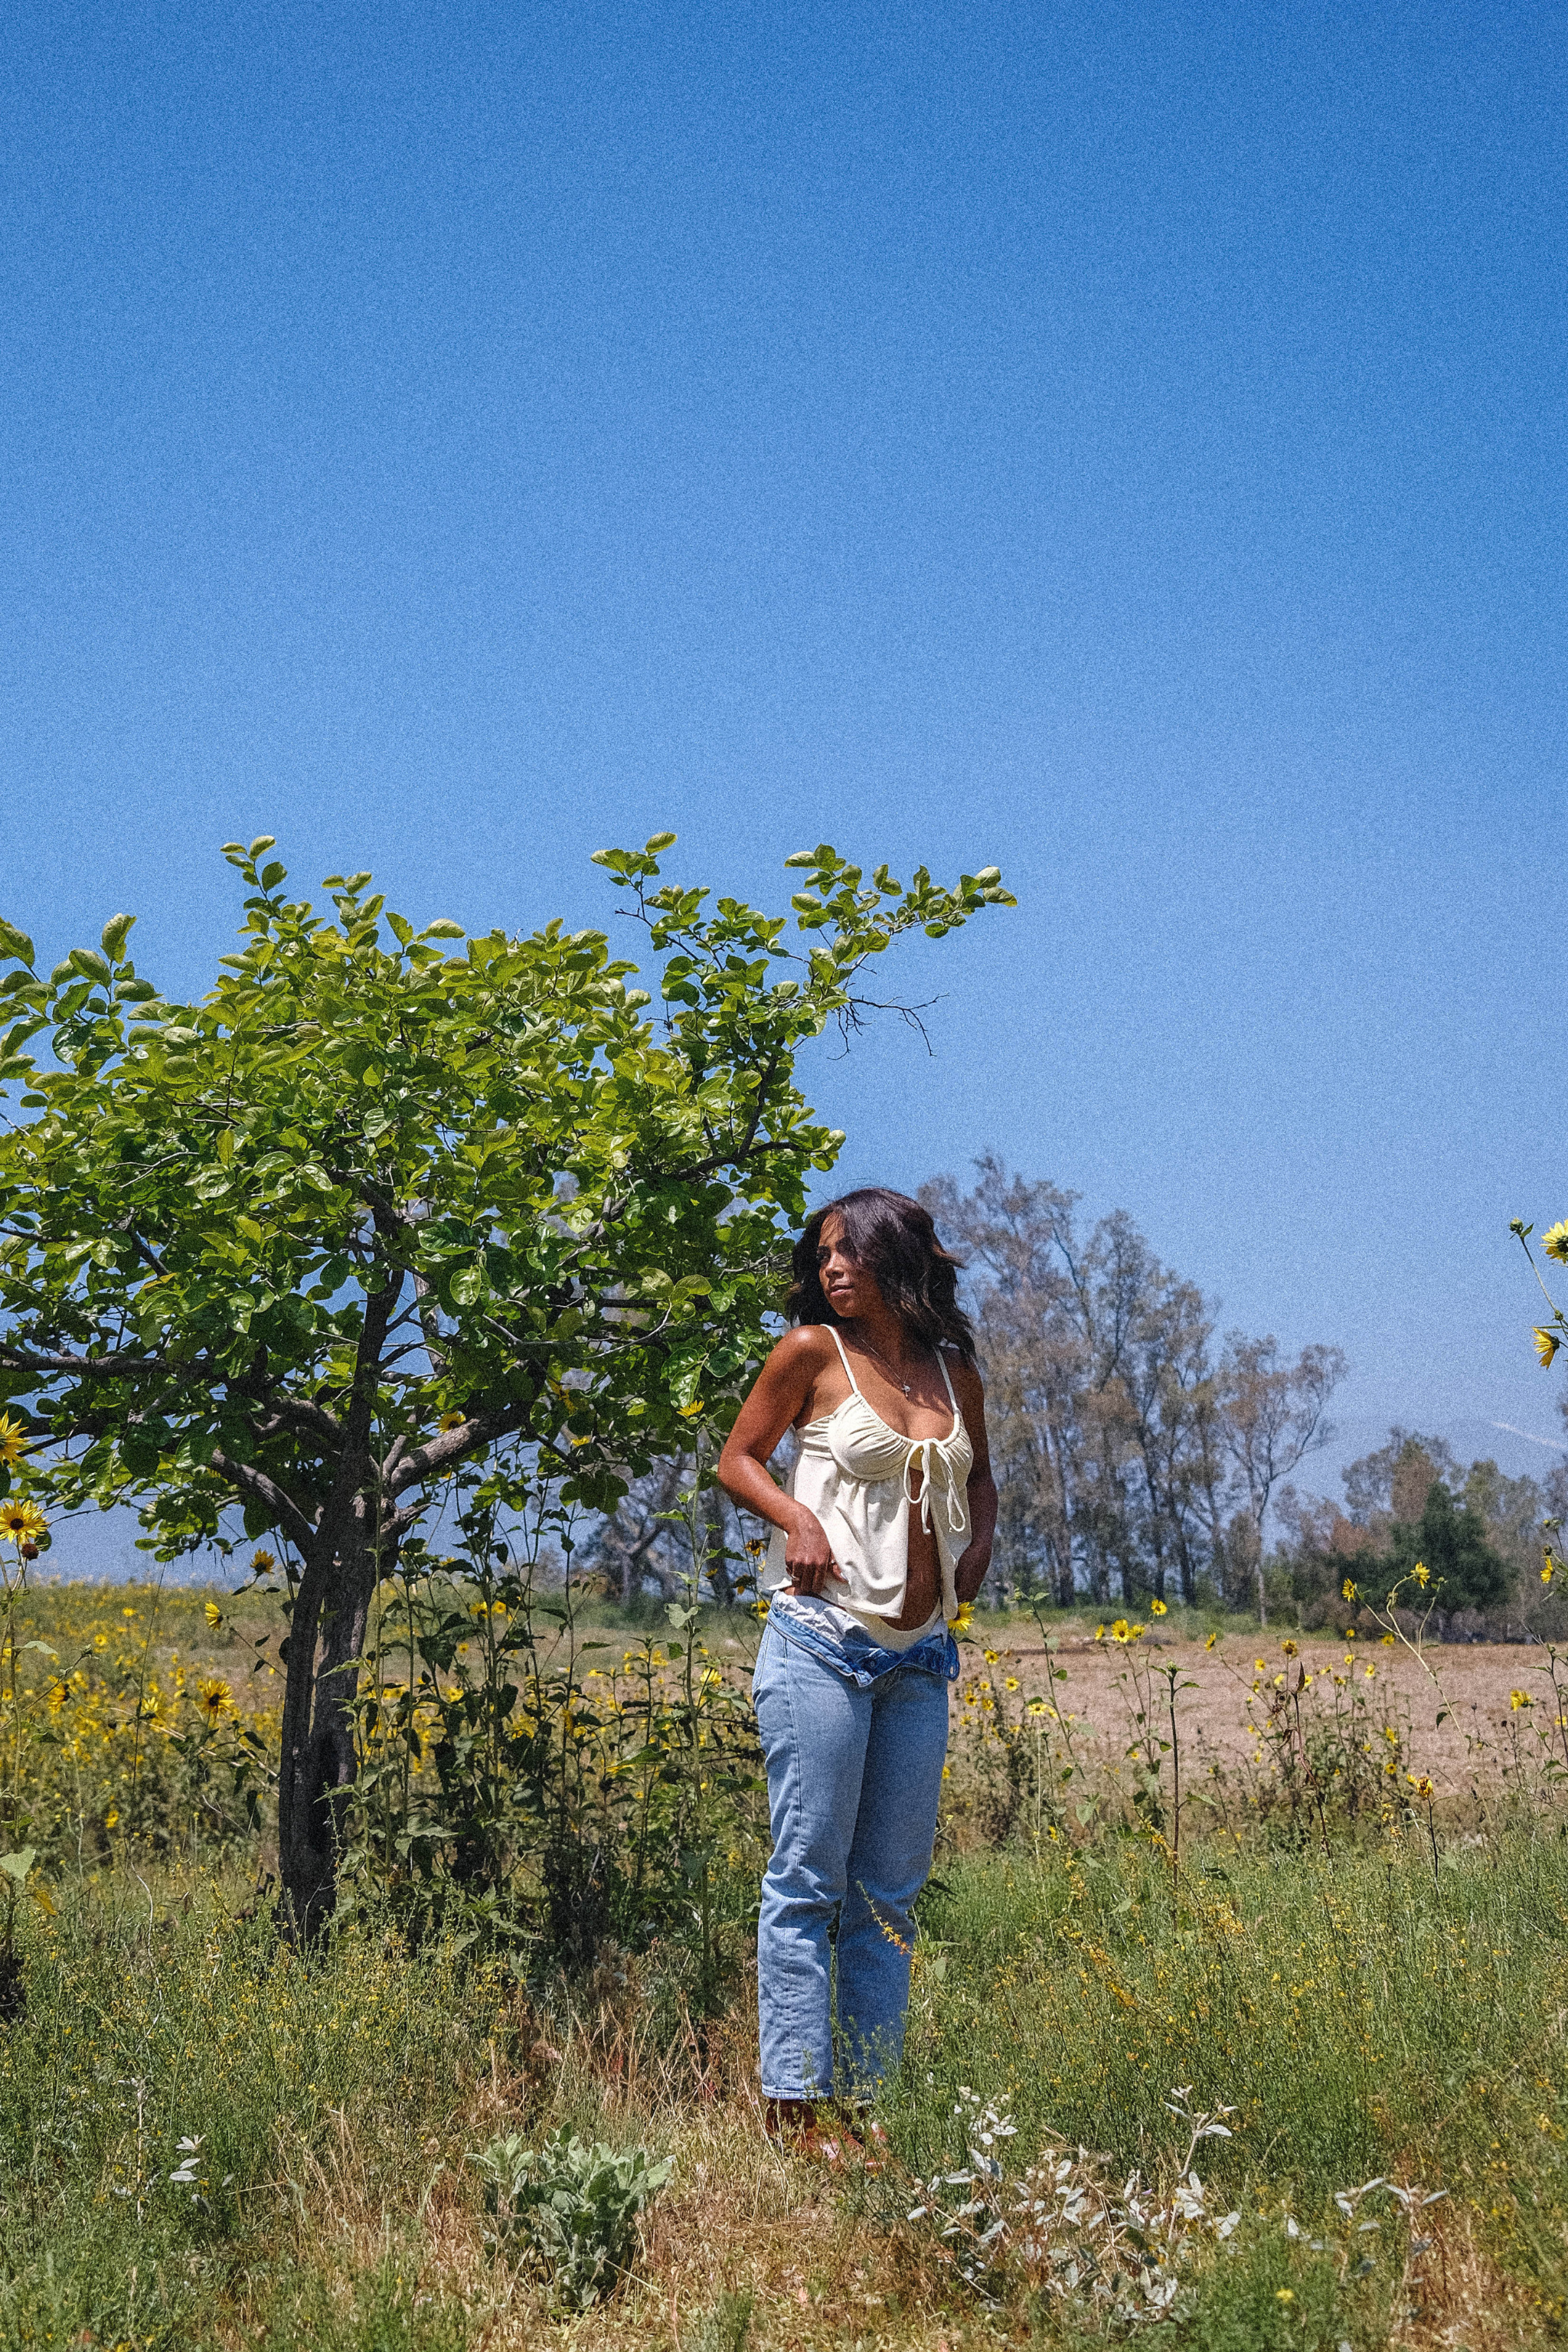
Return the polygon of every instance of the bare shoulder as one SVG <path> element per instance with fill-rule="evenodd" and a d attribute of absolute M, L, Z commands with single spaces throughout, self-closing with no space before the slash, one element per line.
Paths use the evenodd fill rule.
<path fill-rule="evenodd" d="M 760 1375 L 756 1392 L 768 1400 L 773 1411 L 790 1422 L 797 1422 L 812 1412 L 821 1393 L 819 1386 L 824 1375 L 837 1369 L 837 1352 L 826 1328 L 802 1324 L 786 1332 L 773 1349 Z"/>
<path fill-rule="evenodd" d="M 967 1420 L 971 1412 L 983 1410 L 984 1399 L 984 1384 L 977 1369 L 962 1359 L 953 1349 L 944 1344 L 942 1352 L 957 1397 Z"/>
<path fill-rule="evenodd" d="M 836 1365 L 838 1358 L 828 1330 L 824 1326 L 800 1325 L 785 1333 L 772 1350 L 765 1367 L 765 1377 L 787 1385 L 803 1398 L 810 1392 L 818 1376 L 831 1365 Z"/>
<path fill-rule="evenodd" d="M 829 1362 L 837 1360 L 837 1352 L 827 1326 L 803 1324 L 793 1328 L 781 1338 L 770 1355 L 769 1363 L 794 1371 L 815 1373 Z"/>

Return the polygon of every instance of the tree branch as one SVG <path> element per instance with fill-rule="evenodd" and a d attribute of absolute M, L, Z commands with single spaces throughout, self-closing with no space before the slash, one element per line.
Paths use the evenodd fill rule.
<path fill-rule="evenodd" d="M 242 1493 L 253 1496 L 271 1512 L 298 1550 L 307 1553 L 317 1533 L 315 1520 L 266 1473 L 250 1465 L 234 1460 L 217 1447 L 209 1457 L 213 1470 Z"/>
<path fill-rule="evenodd" d="M 0 1341 L 0 1369 L 40 1373 L 62 1373 L 82 1378 L 121 1378 L 144 1376 L 177 1376 L 179 1369 L 164 1357 L 119 1355 L 95 1358 L 59 1351 L 34 1351 Z M 205 1380 L 207 1374 L 198 1370 L 184 1375 Z"/>
<path fill-rule="evenodd" d="M 327 1409 L 279 1391 L 275 1385 L 252 1374 L 228 1372 L 200 1357 L 184 1365 L 166 1357 L 117 1353 L 95 1357 L 67 1352 L 25 1349 L 0 1341 L 0 1368 L 40 1374 L 63 1374 L 79 1379 L 159 1379 L 188 1386 L 209 1387 L 216 1381 L 301 1429 L 308 1429 L 334 1448 L 342 1442 L 342 1426 Z"/>
<path fill-rule="evenodd" d="M 520 1432 L 526 1423 L 537 1394 L 537 1389 L 525 1403 L 510 1408 L 506 1412 L 476 1416 L 450 1430 L 439 1432 L 422 1445 L 406 1454 L 387 1480 L 390 1492 L 399 1495 L 411 1486 L 448 1468 L 468 1454 Z"/>

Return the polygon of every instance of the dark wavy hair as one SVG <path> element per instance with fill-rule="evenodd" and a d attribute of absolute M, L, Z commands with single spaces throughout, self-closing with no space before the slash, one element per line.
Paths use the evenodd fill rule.
<path fill-rule="evenodd" d="M 792 1253 L 794 1277 L 784 1307 L 791 1324 L 835 1325 L 839 1319 L 822 1290 L 816 1264 L 824 1221 L 835 1213 L 842 1220 L 847 1252 L 872 1276 L 887 1305 L 898 1315 L 907 1333 L 932 1349 L 947 1341 L 967 1365 L 975 1363 L 975 1339 L 971 1321 L 957 1303 L 957 1276 L 963 1263 L 942 1245 L 931 1215 L 917 1201 L 883 1187 L 867 1187 L 826 1204 L 809 1218 Z"/>

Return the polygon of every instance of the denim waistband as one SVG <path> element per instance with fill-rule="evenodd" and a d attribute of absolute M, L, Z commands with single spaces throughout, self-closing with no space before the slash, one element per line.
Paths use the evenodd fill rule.
<path fill-rule="evenodd" d="M 887 1673 L 904 1668 L 954 1682 L 961 1673 L 958 1644 L 944 1625 L 907 1649 L 896 1651 L 878 1643 L 868 1633 L 839 1635 L 831 1627 L 813 1622 L 811 1617 L 790 1607 L 788 1601 L 775 1599 L 769 1611 L 768 1622 L 782 1636 L 865 1689 Z"/>

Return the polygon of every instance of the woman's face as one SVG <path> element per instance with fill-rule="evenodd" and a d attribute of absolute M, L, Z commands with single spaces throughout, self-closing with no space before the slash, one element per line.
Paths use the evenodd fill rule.
<path fill-rule="evenodd" d="M 821 1287 L 830 1306 L 841 1319 L 852 1319 L 881 1305 L 881 1294 L 872 1276 L 849 1254 L 842 1218 L 836 1213 L 829 1214 L 819 1230 L 817 1248 L 817 1268 Z"/>

